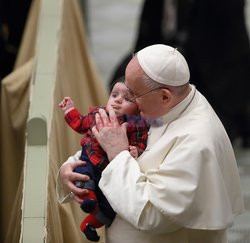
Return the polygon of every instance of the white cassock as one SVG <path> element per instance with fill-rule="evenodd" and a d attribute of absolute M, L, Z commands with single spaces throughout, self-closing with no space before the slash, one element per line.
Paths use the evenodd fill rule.
<path fill-rule="evenodd" d="M 115 157 L 103 172 L 99 185 L 113 208 L 117 212 L 117 216 L 106 232 L 106 243 L 214 243 L 227 243 L 226 229 L 232 225 L 234 216 L 243 212 L 244 208 L 237 165 L 232 147 L 228 137 L 219 119 L 205 98 L 192 85 L 192 90 L 186 98 L 161 119 L 161 126 L 150 128 L 147 147 L 144 153 L 136 160 L 132 157 L 128 151 L 123 151 Z M 58 186 L 59 198 L 65 196 L 59 182 Z"/>

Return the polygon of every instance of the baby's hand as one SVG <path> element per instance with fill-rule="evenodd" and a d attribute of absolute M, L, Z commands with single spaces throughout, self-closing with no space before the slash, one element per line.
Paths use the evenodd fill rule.
<path fill-rule="evenodd" d="M 69 97 L 64 97 L 64 99 L 59 103 L 59 107 L 66 113 L 70 111 L 74 106 L 72 99 Z"/>
<path fill-rule="evenodd" d="M 132 157 L 134 157 L 136 159 L 138 156 L 138 151 L 136 147 L 134 146 L 129 146 L 129 151 Z"/>

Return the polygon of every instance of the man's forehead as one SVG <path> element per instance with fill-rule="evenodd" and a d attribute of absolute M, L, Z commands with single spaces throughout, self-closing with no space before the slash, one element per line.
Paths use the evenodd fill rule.
<path fill-rule="evenodd" d="M 129 92 L 133 95 L 134 95 L 139 92 L 139 93 L 143 91 L 141 90 L 144 90 L 144 86 L 142 80 L 138 78 L 139 79 L 130 80 L 129 82 L 126 78 L 124 81 L 124 83 Z"/>
<path fill-rule="evenodd" d="M 129 86 L 126 80 L 125 79 L 124 83 L 129 92 L 133 92 L 132 91 Z"/>

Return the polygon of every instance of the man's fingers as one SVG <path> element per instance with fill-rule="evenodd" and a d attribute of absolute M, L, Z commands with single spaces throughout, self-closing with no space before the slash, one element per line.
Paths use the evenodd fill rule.
<path fill-rule="evenodd" d="M 122 130 L 126 133 L 127 133 L 127 122 L 125 122 L 120 126 L 122 126 Z"/>
<path fill-rule="evenodd" d="M 90 179 L 88 175 L 83 174 L 76 172 L 72 172 L 70 176 L 70 181 L 74 182 L 75 181 L 84 181 L 84 182 L 89 180 Z"/>
<path fill-rule="evenodd" d="M 86 162 L 81 160 L 76 160 L 78 161 L 72 162 L 72 168 L 74 169 L 79 166 L 82 166 L 86 164 Z"/>
<path fill-rule="evenodd" d="M 98 131 L 95 125 L 92 129 L 92 131 L 95 137 L 98 137 L 99 132 Z"/>
<path fill-rule="evenodd" d="M 82 195 L 86 195 L 90 192 L 86 189 L 81 189 L 81 192 L 76 194 L 77 193 L 74 193 L 72 198 L 78 203 L 81 204 L 83 201 L 84 200 L 79 197 Z"/>
<path fill-rule="evenodd" d="M 84 199 L 82 199 L 78 196 L 75 194 L 73 198 L 77 203 L 82 204 L 83 200 Z"/>
<path fill-rule="evenodd" d="M 104 126 L 101 116 L 97 113 L 95 116 L 96 124 L 96 128 L 97 126 L 98 130 L 102 127 Z"/>
<path fill-rule="evenodd" d="M 71 193 L 72 191 L 72 195 L 71 197 L 76 201 L 81 204 L 84 201 L 79 197 L 82 195 L 86 195 L 90 192 L 86 189 L 83 189 L 76 187 L 73 183 L 71 188 L 70 186 L 71 191 L 70 189 Z"/>
<path fill-rule="evenodd" d="M 109 118 L 105 110 L 103 109 L 99 109 L 99 113 L 102 120 L 104 126 L 110 126 L 111 122 L 110 121 L 110 116 Z"/>
<path fill-rule="evenodd" d="M 114 110 L 111 108 L 109 112 L 110 119 L 112 126 L 117 127 L 121 126 L 120 125 L 118 121 L 117 117 Z"/>
<path fill-rule="evenodd" d="M 76 187 L 72 182 L 72 184 L 69 188 L 71 189 L 69 190 L 73 192 L 73 193 L 77 195 L 82 195 L 87 194 L 90 192 L 86 189 L 84 189 Z"/>
<path fill-rule="evenodd" d="M 109 112 L 109 117 L 108 115 L 104 109 L 99 109 L 99 114 L 97 113 L 95 117 L 96 119 L 96 123 L 97 129 L 99 129 L 103 127 L 119 127 L 120 125 L 118 121 L 117 117 L 114 110 L 111 108 Z"/>

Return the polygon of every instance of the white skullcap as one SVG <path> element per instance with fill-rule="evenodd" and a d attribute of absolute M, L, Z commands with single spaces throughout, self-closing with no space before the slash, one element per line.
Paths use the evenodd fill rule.
<path fill-rule="evenodd" d="M 178 50 L 166 45 L 160 44 L 156 44 L 147 47 L 141 50 L 137 53 L 137 57 L 140 65 L 144 72 L 152 79 L 157 82 L 167 85 L 176 86 L 180 86 L 188 82 L 190 78 L 190 74 L 188 65 L 184 57 Z"/>

